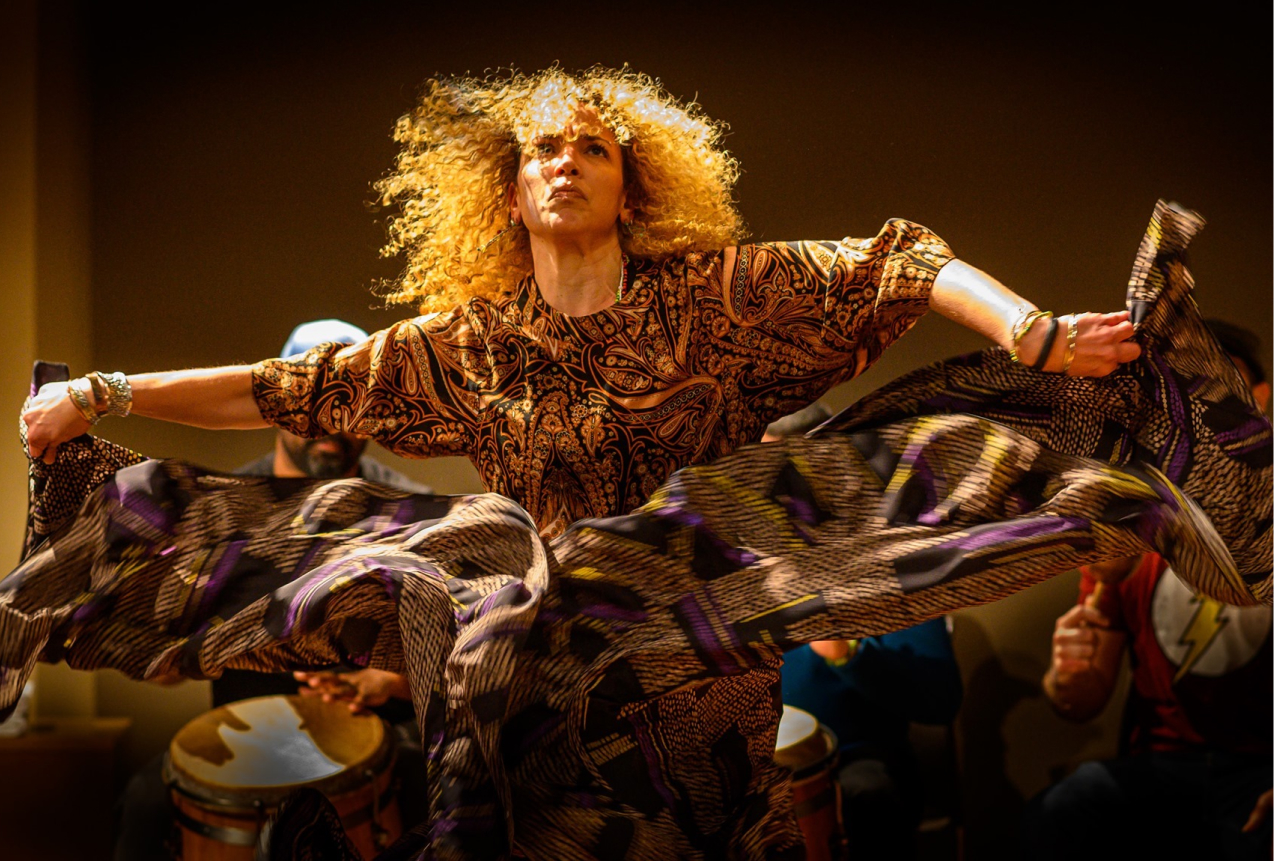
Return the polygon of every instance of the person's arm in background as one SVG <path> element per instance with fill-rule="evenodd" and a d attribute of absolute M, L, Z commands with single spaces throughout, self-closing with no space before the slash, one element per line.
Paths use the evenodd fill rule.
<path fill-rule="evenodd" d="M 1058 715 L 1070 721 L 1083 722 L 1092 719 L 1105 707 L 1115 687 L 1127 637 L 1124 632 L 1112 628 L 1110 618 L 1100 609 L 1102 592 L 1135 570 L 1139 557 L 1098 564 L 1084 570 L 1084 578 L 1097 581 L 1087 599 L 1073 607 L 1057 620 L 1053 636 L 1051 664 L 1043 679 L 1043 690 Z"/>

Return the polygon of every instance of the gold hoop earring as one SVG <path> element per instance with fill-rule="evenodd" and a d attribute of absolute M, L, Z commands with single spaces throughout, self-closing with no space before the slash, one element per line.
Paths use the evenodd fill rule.
<path fill-rule="evenodd" d="M 507 234 L 516 227 L 520 226 L 521 222 L 517 220 L 510 214 L 509 225 L 500 231 L 483 245 L 478 250 L 477 254 L 481 255 L 486 252 L 488 248 Z"/>

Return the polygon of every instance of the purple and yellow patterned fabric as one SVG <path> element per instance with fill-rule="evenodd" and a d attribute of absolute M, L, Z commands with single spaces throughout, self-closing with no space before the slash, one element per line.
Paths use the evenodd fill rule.
<path fill-rule="evenodd" d="M 134 677 L 217 675 L 222 669 L 371 665 L 408 674 L 429 755 L 431 818 L 380 856 L 384 859 L 435 858 L 797 858 L 804 853 L 792 815 L 789 777 L 771 761 L 780 707 L 773 697 L 783 648 L 811 640 L 880 634 L 1007 595 L 1077 565 L 1154 550 L 1194 587 L 1230 604 L 1270 601 L 1271 429 L 1198 318 L 1181 252 L 1202 221 L 1191 213 L 1160 204 L 1142 248 L 1129 292 L 1145 357 L 1109 378 L 1088 380 L 1032 373 L 996 349 L 920 370 L 877 392 L 808 438 L 746 448 L 676 473 L 632 514 L 580 521 L 548 543 L 524 509 L 500 495 L 425 498 L 354 480 L 327 483 L 218 475 L 178 461 L 148 461 L 111 472 L 64 525 L 37 515 L 32 534 L 48 536 L 0 586 L 0 703 L 11 704 L 37 659 L 64 660 L 76 667 L 114 667 Z M 52 468 L 33 464 L 43 501 L 81 497 L 105 460 L 128 457 L 100 440 L 84 440 Z M 315 838 L 317 800 L 308 798 L 276 825 L 274 858 L 317 858 L 343 844 L 338 833 Z"/>

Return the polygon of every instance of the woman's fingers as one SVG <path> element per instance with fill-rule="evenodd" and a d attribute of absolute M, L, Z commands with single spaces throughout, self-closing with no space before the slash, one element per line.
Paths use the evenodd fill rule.
<path fill-rule="evenodd" d="M 1115 341 L 1124 341 L 1132 337 L 1135 333 L 1135 329 L 1133 325 L 1125 319 L 1112 322 L 1108 321 L 1101 324 L 1106 330 L 1105 335 Z"/>
<path fill-rule="evenodd" d="M 1114 312 L 1091 313 L 1085 316 L 1094 318 L 1103 325 L 1113 326 L 1122 323 L 1127 323 L 1131 328 L 1130 317 L 1130 313 L 1126 310 Z"/>
<path fill-rule="evenodd" d="M 42 460 L 46 463 L 52 463 L 56 456 L 57 444 L 50 442 L 40 423 L 27 422 L 27 433 L 28 455 L 32 460 Z"/>
<path fill-rule="evenodd" d="M 86 433 L 91 426 L 76 409 L 67 394 L 68 384 L 64 382 L 45 384 L 31 401 L 29 407 L 21 416 L 27 427 L 28 454 L 33 460 L 38 459 L 47 464 L 52 464 L 62 443 Z"/>
<path fill-rule="evenodd" d="M 1136 333 L 1126 310 L 1113 313 L 1097 313 L 1077 314 L 1072 317 L 1077 327 L 1075 355 L 1068 371 L 1071 375 L 1100 377 L 1109 374 L 1121 364 L 1132 361 L 1140 356 L 1141 350 L 1137 344 L 1129 340 Z"/>
<path fill-rule="evenodd" d="M 1123 341 L 1116 345 L 1116 355 L 1117 361 L 1121 364 L 1133 361 L 1140 357 L 1141 353 L 1141 349 L 1139 345 L 1135 343 L 1127 341 Z"/>

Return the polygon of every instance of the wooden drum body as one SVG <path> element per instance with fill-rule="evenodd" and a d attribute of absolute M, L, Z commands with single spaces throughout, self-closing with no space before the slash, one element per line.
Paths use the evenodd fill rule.
<path fill-rule="evenodd" d="M 793 798 L 796 817 L 805 839 L 808 861 L 830 861 L 844 857 L 845 845 L 840 814 L 839 787 L 833 777 L 838 745 L 835 735 L 812 715 L 800 709 L 785 705 L 779 727 L 774 761 L 793 771 Z"/>
<path fill-rule="evenodd" d="M 289 793 L 305 785 L 323 792 L 335 806 L 350 837 L 365 858 L 370 858 L 401 833 L 401 821 L 392 790 L 393 743 L 383 721 L 375 715 L 352 715 L 345 703 L 298 696 L 271 696 L 239 701 L 213 710 L 191 721 L 173 738 L 163 766 L 181 830 L 183 861 L 251 861 L 262 825 Z"/>

